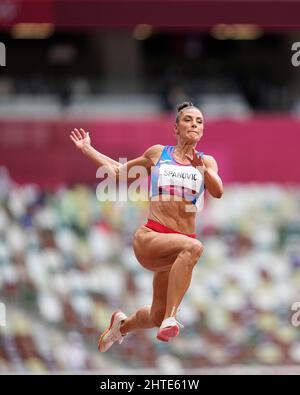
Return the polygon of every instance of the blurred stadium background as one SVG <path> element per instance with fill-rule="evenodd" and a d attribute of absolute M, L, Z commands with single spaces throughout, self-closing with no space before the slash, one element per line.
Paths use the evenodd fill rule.
<path fill-rule="evenodd" d="M 114 8 L 106 14 L 100 6 L 109 2 L 94 2 L 54 1 L 31 2 L 6 0 L 0 2 L 0 41 L 6 44 L 6 67 L 0 67 L 0 300 L 6 307 L 6 326 L 0 326 L 0 373 L 45 373 L 50 372 L 95 373 L 262 373 L 299 372 L 300 354 L 300 329 L 292 323 L 292 304 L 300 300 L 300 174 L 297 160 L 300 143 L 300 69 L 292 65 L 291 43 L 300 40 L 300 31 L 250 24 L 191 26 L 162 26 L 159 12 L 151 14 L 153 24 L 142 24 L 137 11 L 134 19 L 126 1 L 119 1 L 121 15 L 129 21 L 122 26 L 115 21 Z M 205 253 L 195 271 L 193 281 L 178 316 L 185 326 L 179 338 L 168 345 L 155 341 L 155 330 L 128 335 L 121 347 L 115 346 L 106 354 L 97 353 L 97 336 L 105 328 L 113 310 L 120 307 L 128 315 L 140 306 L 151 302 L 151 275 L 139 266 L 130 247 L 134 230 L 146 220 L 146 203 L 118 202 L 99 202 L 96 197 L 96 169 L 81 156 L 69 140 L 69 131 L 77 126 L 89 129 L 94 147 L 115 159 L 136 157 L 151 144 L 173 144 L 174 106 L 186 99 L 191 100 L 202 109 L 205 119 L 205 135 L 199 146 L 217 158 L 225 187 L 224 198 L 215 201 L 206 196 L 205 207 L 198 220 L 198 230 L 205 246 Z"/>

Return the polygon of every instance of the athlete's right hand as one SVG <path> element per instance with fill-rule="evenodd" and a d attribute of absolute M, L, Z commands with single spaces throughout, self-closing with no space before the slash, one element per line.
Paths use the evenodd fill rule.
<path fill-rule="evenodd" d="M 79 130 L 75 128 L 71 133 L 70 135 L 70 139 L 74 142 L 75 146 L 80 150 L 83 150 L 84 147 L 91 144 L 91 140 L 88 132 L 85 132 L 85 130 L 81 128 Z"/>

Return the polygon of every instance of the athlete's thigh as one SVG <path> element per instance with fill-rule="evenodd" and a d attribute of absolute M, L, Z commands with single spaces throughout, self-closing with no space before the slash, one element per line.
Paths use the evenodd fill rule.
<path fill-rule="evenodd" d="M 188 245 L 194 243 L 199 243 L 198 241 L 184 235 L 170 233 L 172 234 L 159 233 L 142 226 L 136 233 L 134 239 L 133 246 L 135 254 L 140 263 L 149 270 L 158 271 L 164 271 L 169 270 L 180 252 Z"/>

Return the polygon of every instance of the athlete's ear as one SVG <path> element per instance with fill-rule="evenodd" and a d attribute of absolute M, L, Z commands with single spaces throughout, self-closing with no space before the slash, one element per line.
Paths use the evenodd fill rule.
<path fill-rule="evenodd" d="M 179 135 L 178 125 L 175 123 L 173 131 L 174 131 L 174 135 L 177 136 Z"/>

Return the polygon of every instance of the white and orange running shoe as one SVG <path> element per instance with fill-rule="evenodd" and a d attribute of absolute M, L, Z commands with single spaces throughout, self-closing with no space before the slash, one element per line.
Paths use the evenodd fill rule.
<path fill-rule="evenodd" d="M 101 352 L 105 352 L 112 346 L 114 342 L 118 341 L 119 344 L 121 344 L 123 340 L 125 335 L 122 335 L 120 331 L 120 327 L 121 323 L 128 317 L 121 311 L 117 311 L 113 313 L 111 318 L 110 325 L 102 334 L 99 339 L 98 344 L 98 350 Z"/>
<path fill-rule="evenodd" d="M 162 322 L 157 334 L 157 339 L 166 342 L 168 342 L 170 338 L 173 338 L 177 336 L 180 332 L 180 328 L 183 328 L 184 326 L 178 322 L 175 318 L 176 317 L 169 317 L 165 319 Z"/>

